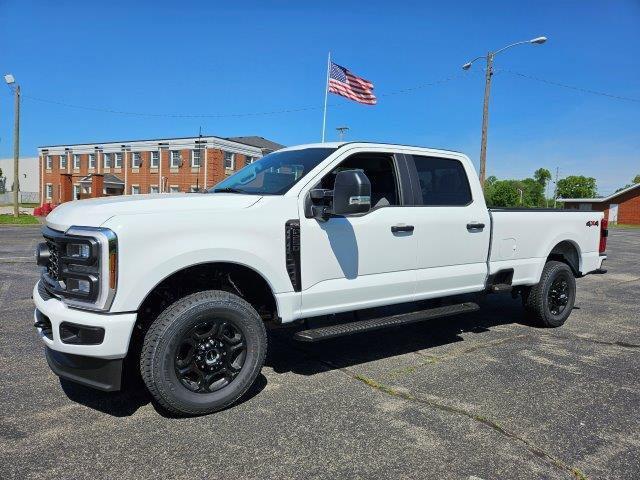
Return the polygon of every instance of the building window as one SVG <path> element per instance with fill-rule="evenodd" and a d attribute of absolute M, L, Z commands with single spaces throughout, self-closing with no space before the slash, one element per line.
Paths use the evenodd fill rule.
<path fill-rule="evenodd" d="M 141 156 L 140 152 L 133 152 L 132 155 L 132 168 L 139 168 L 141 164 Z"/>
<path fill-rule="evenodd" d="M 91 169 L 95 169 L 95 159 L 96 157 L 94 153 L 92 153 L 88 155 L 88 168 Z"/>
<path fill-rule="evenodd" d="M 157 185 L 152 185 L 150 186 L 150 190 L 149 192 L 153 194 L 155 193 L 159 193 L 159 189 Z"/>
<path fill-rule="evenodd" d="M 60 156 L 60 169 L 66 169 L 67 165 L 67 155 L 65 154 L 61 155 Z"/>
<path fill-rule="evenodd" d="M 179 186 L 178 186 L 172 185 L 174 186 L 170 186 L 170 193 L 179 193 L 180 191 L 180 190 Z"/>
<path fill-rule="evenodd" d="M 172 150 L 171 152 L 170 165 L 171 168 L 176 168 L 180 167 L 181 163 L 181 152 L 178 150 Z"/>
<path fill-rule="evenodd" d="M 47 170 L 51 170 L 52 169 L 52 165 L 53 161 L 52 162 L 52 157 L 51 155 L 47 155 L 46 158 L 46 168 Z"/>
<path fill-rule="evenodd" d="M 111 154 L 107 153 L 104 153 L 103 156 L 103 166 L 105 169 L 111 167 Z"/>
<path fill-rule="evenodd" d="M 132 195 L 136 195 L 140 194 L 140 186 L 138 185 L 132 185 L 131 188 L 131 193 Z"/>
<path fill-rule="evenodd" d="M 117 168 L 121 168 L 122 166 L 122 153 L 115 153 L 114 156 L 114 167 Z"/>
<path fill-rule="evenodd" d="M 47 199 L 52 199 L 53 195 L 53 188 L 52 184 L 48 183 L 47 185 L 46 183 L 45 195 Z"/>
<path fill-rule="evenodd" d="M 195 150 L 192 150 L 191 161 L 191 166 L 194 167 L 200 167 L 201 165 L 201 150 L 197 149 L 193 149 Z"/>
<path fill-rule="evenodd" d="M 192 193 L 196 193 L 200 191 L 200 189 L 195 185 L 191 185 L 189 191 Z"/>
<path fill-rule="evenodd" d="M 153 151 L 149 153 L 151 153 L 150 166 L 152 168 L 158 168 L 159 164 L 159 152 L 157 151 Z"/>
<path fill-rule="evenodd" d="M 230 152 L 225 152 L 224 155 L 224 165 L 225 169 L 234 169 L 235 167 L 235 154 L 234 154 Z"/>
<path fill-rule="evenodd" d="M 247 156 L 246 157 L 246 164 L 250 164 L 254 162 L 255 162 L 256 158 L 255 157 Z"/>
<path fill-rule="evenodd" d="M 73 200 L 79 200 L 80 198 L 80 185 L 78 184 L 74 184 L 73 187 Z"/>
<path fill-rule="evenodd" d="M 73 154 L 73 168 L 76 169 L 80 169 L 81 160 L 80 159 L 80 155 L 78 154 Z"/>

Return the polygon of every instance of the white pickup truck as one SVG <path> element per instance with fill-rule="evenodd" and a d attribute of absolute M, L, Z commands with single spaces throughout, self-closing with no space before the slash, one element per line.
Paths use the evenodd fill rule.
<path fill-rule="evenodd" d="M 47 361 L 58 376 L 103 390 L 120 390 L 124 363 L 135 365 L 154 399 L 165 408 L 181 414 L 200 414 L 219 410 L 235 402 L 252 385 L 264 363 L 267 345 L 266 324 L 279 325 L 310 317 L 448 296 L 444 305 L 412 313 L 299 331 L 297 340 L 312 341 L 477 310 L 477 303 L 454 301 L 461 294 L 509 291 L 522 297 L 524 308 L 543 326 L 555 327 L 564 323 L 574 306 L 577 278 L 593 272 L 602 272 L 607 231 L 603 215 L 597 212 L 487 209 L 472 162 L 462 153 L 409 146 L 371 143 L 323 143 L 298 146 L 277 151 L 240 170 L 205 193 L 138 195 L 75 201 L 61 205 L 48 215 L 36 256 L 43 273 L 33 291 L 36 329 L 45 345 Z"/>

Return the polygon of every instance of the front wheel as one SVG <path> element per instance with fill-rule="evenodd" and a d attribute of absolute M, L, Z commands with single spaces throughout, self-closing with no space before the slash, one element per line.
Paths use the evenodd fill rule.
<path fill-rule="evenodd" d="M 263 321 L 251 305 L 236 295 L 222 291 L 203 291 L 188 296 L 177 301 L 158 316 L 146 333 L 142 349 L 140 364 L 142 377 L 150 393 L 158 403 L 168 410 L 180 414 L 195 415 L 209 413 L 220 410 L 232 404 L 245 393 L 254 382 L 262 367 L 266 355 L 267 339 Z"/>
<path fill-rule="evenodd" d="M 523 302 L 526 310 L 530 312 L 538 324 L 544 327 L 560 327 L 569 316 L 574 306 L 576 294 L 576 282 L 572 271 L 567 264 L 556 261 L 550 261 L 545 264 L 539 283 L 531 288 L 523 297 Z"/>

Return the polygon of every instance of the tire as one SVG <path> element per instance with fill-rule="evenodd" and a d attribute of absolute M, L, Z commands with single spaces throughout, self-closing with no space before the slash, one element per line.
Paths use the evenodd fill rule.
<path fill-rule="evenodd" d="M 140 366 L 142 379 L 154 399 L 163 407 L 172 413 L 184 415 L 200 415 L 214 412 L 228 407 L 241 397 L 253 384 L 263 365 L 267 348 L 267 338 L 264 323 L 253 307 L 239 296 L 227 292 L 213 290 L 195 293 L 178 300 L 159 315 L 146 333 L 141 351 Z"/>
<path fill-rule="evenodd" d="M 556 261 L 548 261 L 545 265 L 539 283 L 531 288 L 525 293 L 523 291 L 523 303 L 525 308 L 530 314 L 538 325 L 549 328 L 556 327 L 563 325 L 574 307 L 576 292 L 576 284 L 574 274 L 567 264 Z"/>

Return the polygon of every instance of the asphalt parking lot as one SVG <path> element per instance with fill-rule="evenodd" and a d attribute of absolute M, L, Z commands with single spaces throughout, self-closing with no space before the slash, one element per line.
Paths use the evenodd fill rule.
<path fill-rule="evenodd" d="M 579 280 L 576 308 L 565 325 L 557 330 L 539 329 L 525 323 L 519 301 L 502 294 L 488 297 L 481 312 L 309 345 L 292 341 L 288 330 L 271 333 L 267 363 L 255 386 L 238 405 L 216 414 L 195 418 L 172 418 L 155 407 L 144 391 L 105 394 L 61 381 L 47 367 L 41 343 L 33 332 L 31 290 L 39 274 L 31 256 L 39 237 L 39 228 L 0 228 L 0 478 L 357 478 L 518 479 L 580 478 L 637 479 L 640 472 L 640 230 L 613 230 L 609 239 L 608 275 L 592 275 Z"/>

